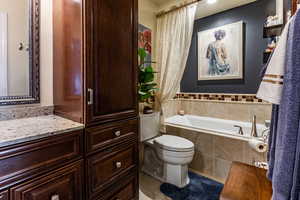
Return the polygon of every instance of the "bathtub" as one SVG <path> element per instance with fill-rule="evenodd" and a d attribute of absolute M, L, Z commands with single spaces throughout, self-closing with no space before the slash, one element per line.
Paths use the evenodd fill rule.
<path fill-rule="evenodd" d="M 216 135 L 230 138 L 248 141 L 252 139 L 251 133 L 252 123 L 237 121 L 220 119 L 218 118 L 206 117 L 190 115 L 185 115 L 183 116 L 177 115 L 166 119 L 165 121 L 165 125 L 180 128 L 187 129 L 204 133 Z M 259 138 L 267 128 L 264 124 L 257 124 L 257 129 Z M 241 126 L 243 129 L 244 135 L 239 135 L 239 128 L 234 125 Z"/>

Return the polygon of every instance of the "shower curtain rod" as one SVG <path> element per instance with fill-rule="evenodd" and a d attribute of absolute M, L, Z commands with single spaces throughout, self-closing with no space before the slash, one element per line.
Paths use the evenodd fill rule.
<path fill-rule="evenodd" d="M 193 1 L 189 3 L 187 3 L 183 5 L 177 6 L 167 11 L 163 11 L 157 14 L 156 17 L 158 18 L 162 16 L 175 11 L 184 7 L 187 7 L 188 6 L 199 2 L 203 0 L 196 0 L 194 1 Z"/>

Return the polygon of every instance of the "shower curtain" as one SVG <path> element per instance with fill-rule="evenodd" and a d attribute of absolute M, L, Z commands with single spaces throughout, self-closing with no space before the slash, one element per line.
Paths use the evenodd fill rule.
<path fill-rule="evenodd" d="M 0 96 L 6 96 L 8 95 L 7 80 L 7 38 L 7 13 L 0 12 Z"/>
<path fill-rule="evenodd" d="M 186 64 L 192 37 L 193 31 L 194 22 L 197 4 L 193 4 L 186 7 L 181 8 L 175 11 L 169 13 L 162 16 L 158 17 L 157 32 L 157 49 L 158 47 L 157 55 L 158 77 L 159 90 L 156 97 L 157 103 L 157 109 L 161 111 L 161 115 L 162 123 L 164 118 L 163 115 L 164 107 L 167 101 L 173 98 L 179 90 L 180 84 L 184 71 Z"/>

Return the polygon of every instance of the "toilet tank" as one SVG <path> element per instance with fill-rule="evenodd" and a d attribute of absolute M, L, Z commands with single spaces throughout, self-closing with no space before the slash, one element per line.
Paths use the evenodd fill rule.
<path fill-rule="evenodd" d="M 154 112 L 156 113 L 148 114 L 140 114 L 140 139 L 142 142 L 144 141 L 152 138 L 159 135 L 159 127 L 160 113 L 158 112 Z"/>

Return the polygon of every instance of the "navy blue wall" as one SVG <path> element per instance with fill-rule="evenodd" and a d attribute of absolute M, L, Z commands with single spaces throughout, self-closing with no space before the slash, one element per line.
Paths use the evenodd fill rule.
<path fill-rule="evenodd" d="M 263 53 L 266 47 L 267 40 L 263 38 L 263 25 L 267 16 L 276 14 L 276 0 L 258 0 L 258 1 L 241 7 L 236 8 L 214 15 L 204 18 L 196 20 L 194 26 L 194 31 L 190 50 L 186 68 L 181 83 L 181 92 L 217 93 L 256 93 L 261 79 L 259 75 L 263 65 Z M 241 21 L 245 22 L 244 45 L 244 80 L 229 80 L 207 81 L 198 81 L 198 69 L 197 36 L 198 32 L 236 22 Z"/>

